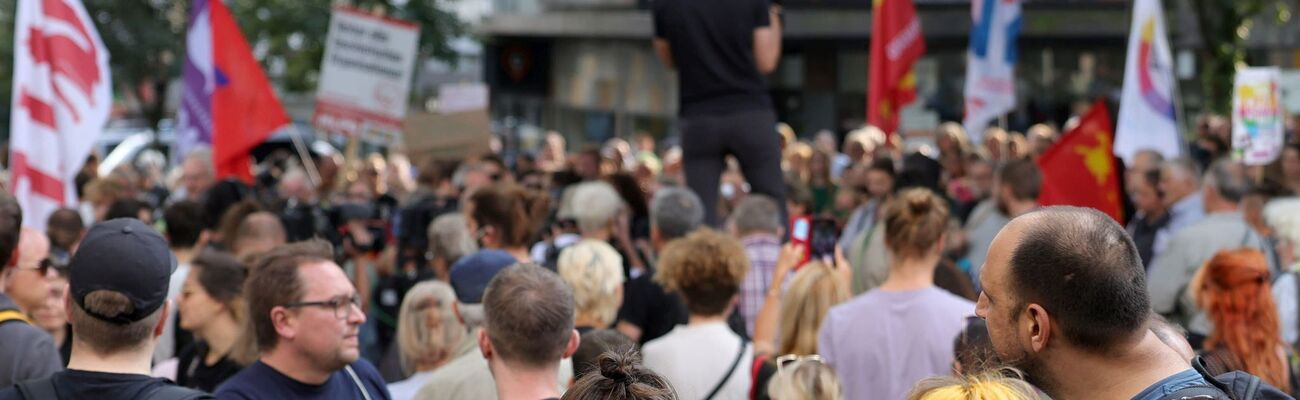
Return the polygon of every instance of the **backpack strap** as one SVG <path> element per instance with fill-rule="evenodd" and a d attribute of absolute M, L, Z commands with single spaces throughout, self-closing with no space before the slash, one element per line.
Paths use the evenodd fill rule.
<path fill-rule="evenodd" d="M 1254 400 L 1259 392 L 1260 390 L 1261 378 L 1257 376 L 1252 374 L 1248 383 L 1246 391 L 1246 396 L 1243 400 Z"/>
<path fill-rule="evenodd" d="M 1191 362 L 1193 369 L 1214 389 L 1216 389 L 1225 396 L 1222 398 L 1231 398 L 1232 389 L 1225 383 L 1210 373 L 1202 356 L 1196 356 Z M 1252 377 L 1257 380 L 1257 377 Z"/>
<path fill-rule="evenodd" d="M 718 383 L 704 399 L 707 400 L 712 400 L 722 389 L 734 374 L 742 359 L 748 344 L 748 340 L 737 335 L 740 339 L 740 348 L 730 366 L 726 371 L 726 373 Z"/>
<path fill-rule="evenodd" d="M 1220 400 L 1229 398 L 1224 392 L 1212 386 L 1191 386 L 1173 392 L 1162 397 L 1160 399 L 1175 400 Z"/>
<path fill-rule="evenodd" d="M 757 400 L 758 384 L 761 370 L 767 358 L 766 356 L 759 357 L 755 356 L 753 360 L 751 368 L 751 388 L 749 392 L 749 400 Z"/>
<path fill-rule="evenodd" d="M 152 400 L 196 400 L 213 399 L 214 397 L 207 393 L 184 387 L 173 384 L 157 386 L 142 397 L 143 399 Z"/>
<path fill-rule="evenodd" d="M 365 386 L 362 382 L 359 377 L 350 365 L 345 366 L 345 370 L 359 390 L 362 393 L 364 400 L 372 400 L 372 398 Z"/>
<path fill-rule="evenodd" d="M 27 400 L 58 400 L 58 398 L 52 376 L 40 379 L 29 380 L 17 383 L 16 387 L 21 397 Z"/>

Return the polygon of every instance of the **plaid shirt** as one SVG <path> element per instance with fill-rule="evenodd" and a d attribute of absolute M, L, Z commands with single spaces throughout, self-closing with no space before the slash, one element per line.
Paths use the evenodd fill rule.
<path fill-rule="evenodd" d="M 748 334 L 752 337 L 757 317 L 766 297 L 766 293 L 771 283 L 781 247 L 780 239 L 775 235 L 761 233 L 748 235 L 741 240 L 750 262 L 750 269 L 740 287 L 740 295 L 739 311 L 745 322 Z"/>

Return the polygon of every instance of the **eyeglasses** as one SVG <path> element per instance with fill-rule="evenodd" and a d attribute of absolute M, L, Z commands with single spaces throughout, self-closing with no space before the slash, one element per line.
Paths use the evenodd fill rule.
<path fill-rule="evenodd" d="M 779 373 L 788 366 L 789 368 L 793 368 L 799 364 L 806 362 L 811 362 L 822 363 L 823 361 L 821 357 L 815 354 L 811 355 L 802 356 L 791 354 L 777 357 L 776 361 Z"/>
<path fill-rule="evenodd" d="M 320 307 L 332 309 L 336 318 L 340 320 L 345 320 L 349 318 L 353 315 L 354 309 L 360 309 L 361 305 L 361 297 L 356 294 L 349 296 L 343 296 L 324 301 L 304 302 L 297 302 L 284 305 L 287 308 L 314 307 Z"/>
<path fill-rule="evenodd" d="M 35 267 L 24 267 L 20 265 L 14 267 L 18 269 L 31 270 L 38 272 L 39 275 L 44 276 L 48 274 L 51 269 L 61 268 L 63 265 L 56 264 L 53 260 L 49 258 L 45 258 L 40 261 Z"/>

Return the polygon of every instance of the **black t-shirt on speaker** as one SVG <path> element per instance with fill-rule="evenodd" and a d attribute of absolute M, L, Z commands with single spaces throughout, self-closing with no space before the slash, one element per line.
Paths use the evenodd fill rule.
<path fill-rule="evenodd" d="M 651 3 L 655 38 L 666 40 L 669 44 L 679 79 L 680 115 L 685 116 L 714 115 L 753 110 L 772 110 L 765 79 L 758 70 L 753 49 L 753 33 L 756 28 L 770 26 L 768 0 L 656 0 Z"/>

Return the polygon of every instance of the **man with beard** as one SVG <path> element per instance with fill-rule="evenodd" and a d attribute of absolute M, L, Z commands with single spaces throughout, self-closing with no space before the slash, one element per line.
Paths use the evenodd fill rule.
<path fill-rule="evenodd" d="M 1003 361 L 1024 371 L 1026 378 L 1054 399 L 1118 399 L 1155 400 L 1183 389 L 1210 385 L 1177 351 L 1164 344 L 1148 327 L 1150 304 L 1146 288 L 1144 271 L 1135 245 L 1119 224 L 1097 210 L 1068 207 L 1050 207 L 1014 219 L 994 238 L 981 277 L 983 288 L 975 313 L 986 320 L 994 349 Z"/>
<path fill-rule="evenodd" d="M 360 357 L 358 332 L 366 317 L 360 306 L 360 296 L 344 272 L 333 260 L 333 250 L 327 242 L 315 240 L 282 246 L 266 254 L 252 270 L 244 291 L 247 296 L 249 315 L 260 354 L 258 361 L 224 383 L 215 393 L 219 399 L 390 399 L 385 383 L 376 369 Z"/>

